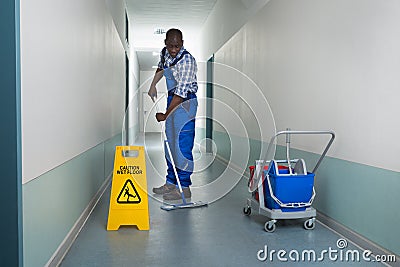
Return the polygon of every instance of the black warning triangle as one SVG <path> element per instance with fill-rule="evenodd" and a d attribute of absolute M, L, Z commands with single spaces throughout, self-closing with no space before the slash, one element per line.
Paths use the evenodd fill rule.
<path fill-rule="evenodd" d="M 124 204 L 139 204 L 141 201 L 141 199 L 133 183 L 129 178 L 125 183 L 121 191 L 118 196 L 117 201 L 117 203 Z"/>

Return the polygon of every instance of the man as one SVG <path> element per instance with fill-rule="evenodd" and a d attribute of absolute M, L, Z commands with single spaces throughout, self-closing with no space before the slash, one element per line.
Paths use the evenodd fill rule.
<path fill-rule="evenodd" d="M 157 113 L 156 116 L 157 121 L 165 121 L 165 130 L 168 142 L 183 191 L 185 198 L 191 198 L 191 192 L 189 187 L 192 183 L 190 177 L 193 172 L 193 158 L 192 151 L 194 142 L 195 128 L 195 118 L 197 110 L 197 100 L 196 93 L 198 89 L 196 76 L 197 66 L 195 59 L 183 46 L 182 32 L 177 29 L 171 29 L 166 32 L 165 46 L 162 50 L 160 56 L 160 61 L 149 90 L 148 95 L 154 100 L 157 96 L 156 85 L 164 75 L 165 75 L 168 92 L 167 108 L 165 113 Z M 165 200 L 177 200 L 182 198 L 177 186 L 177 182 L 171 162 L 165 146 L 165 155 L 167 163 L 167 168 L 166 183 L 160 187 L 152 189 L 155 194 L 162 194 Z"/>

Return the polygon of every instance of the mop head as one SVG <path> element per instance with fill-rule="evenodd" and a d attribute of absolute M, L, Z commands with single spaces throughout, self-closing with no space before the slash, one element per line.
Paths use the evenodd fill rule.
<path fill-rule="evenodd" d="M 166 204 L 162 206 L 161 205 L 161 209 L 168 211 L 179 209 L 191 208 L 195 208 L 207 206 L 208 204 L 201 201 L 196 201 L 198 202 L 191 202 L 176 204 Z"/>

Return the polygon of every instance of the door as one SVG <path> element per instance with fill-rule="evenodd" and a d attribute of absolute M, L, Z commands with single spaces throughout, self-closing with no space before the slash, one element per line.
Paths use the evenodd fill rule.
<path fill-rule="evenodd" d="M 125 130 L 124 128 L 125 134 L 124 141 L 127 146 L 129 143 L 129 131 L 130 127 L 129 122 L 129 114 L 128 110 L 129 104 L 129 65 L 129 59 L 126 53 L 125 54 L 125 125 Z"/>
<path fill-rule="evenodd" d="M 213 71 L 214 55 L 210 57 L 210 58 L 207 62 L 207 71 L 206 98 L 206 152 L 209 153 L 213 153 L 212 149 L 213 127 L 213 118 L 212 120 L 213 114 Z"/>

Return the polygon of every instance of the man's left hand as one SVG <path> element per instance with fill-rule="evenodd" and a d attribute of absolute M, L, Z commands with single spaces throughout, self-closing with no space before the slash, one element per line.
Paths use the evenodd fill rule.
<path fill-rule="evenodd" d="M 156 118 L 158 122 L 163 121 L 167 120 L 166 119 L 166 115 L 163 113 L 156 113 Z"/>

